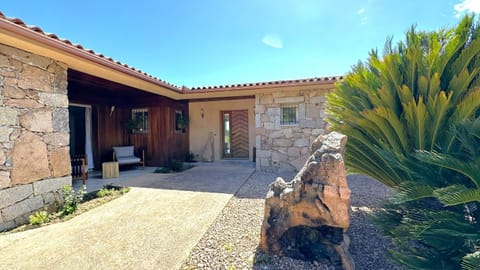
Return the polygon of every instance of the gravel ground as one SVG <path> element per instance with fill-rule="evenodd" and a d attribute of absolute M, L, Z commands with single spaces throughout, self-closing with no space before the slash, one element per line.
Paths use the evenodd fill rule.
<path fill-rule="evenodd" d="M 181 269 L 301 269 L 335 269 L 334 267 L 313 262 L 308 262 L 296 260 L 286 257 L 271 256 L 257 251 L 260 235 L 261 226 L 263 219 L 264 199 L 268 188 L 268 184 L 275 180 L 276 174 L 261 172 L 255 172 L 240 189 L 223 210 L 214 223 L 191 252 Z M 351 240 L 350 251 L 355 262 L 356 269 L 367 269 L 371 270 L 378 269 L 401 269 L 394 266 L 387 260 L 386 251 L 391 242 L 380 236 L 377 230 L 369 220 L 369 216 L 372 211 L 387 195 L 388 189 L 380 183 L 360 175 L 352 175 L 347 178 L 352 192 L 351 202 L 352 206 L 351 223 L 349 231 Z M 282 175 L 286 180 L 291 179 L 293 175 Z"/>

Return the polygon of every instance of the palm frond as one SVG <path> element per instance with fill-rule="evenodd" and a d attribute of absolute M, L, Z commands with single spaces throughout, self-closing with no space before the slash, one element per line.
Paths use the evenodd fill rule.
<path fill-rule="evenodd" d="M 390 196 L 390 201 L 395 204 L 400 204 L 421 199 L 432 197 L 434 196 L 434 188 L 428 185 L 419 185 L 413 182 L 403 182 L 396 188 L 400 191 L 391 197 Z"/>
<path fill-rule="evenodd" d="M 466 69 L 459 73 L 453 76 L 450 82 L 448 90 L 452 95 L 452 102 L 455 104 L 463 99 L 464 96 L 470 92 L 470 86 L 475 79 L 478 75 L 479 69 L 474 67 L 471 72 Z"/>
<path fill-rule="evenodd" d="M 462 258 L 461 265 L 462 269 L 465 270 L 478 270 L 480 267 L 480 251 L 475 251 L 477 252 L 470 253 L 466 255 Z"/>
<path fill-rule="evenodd" d="M 461 160 L 459 160 L 451 156 L 442 154 L 435 152 L 419 151 L 415 154 L 418 159 L 430 164 L 436 165 L 443 168 L 446 168 L 459 173 L 463 175 L 470 180 L 471 184 L 473 184 L 476 188 L 480 188 L 480 169 L 479 171 L 478 166 L 480 159 L 475 161 L 476 162 L 467 163 Z"/>
<path fill-rule="evenodd" d="M 479 54 L 480 54 L 480 39 L 476 39 L 476 40 L 471 41 L 468 46 L 467 46 L 462 50 L 460 54 L 451 65 L 451 72 L 454 74 L 462 74 L 466 73 L 467 70 L 468 72 L 468 68 L 470 65 L 472 60 Z M 469 87 L 464 87 L 466 88 L 461 88 L 457 90 L 462 90 L 467 88 Z M 465 83 L 467 83 L 468 86 L 471 80 Z"/>
<path fill-rule="evenodd" d="M 414 98 L 408 102 L 403 104 L 404 114 L 406 125 L 407 130 L 412 132 L 409 134 L 411 135 L 410 140 L 414 149 L 425 149 L 426 126 L 427 128 L 428 124 L 426 123 L 427 117 L 427 110 L 422 98 L 420 97 L 417 104 Z"/>
<path fill-rule="evenodd" d="M 451 118 L 451 122 L 454 123 L 460 123 L 474 116 L 474 113 L 476 113 L 480 107 L 480 88 L 473 90 L 466 95 L 460 102 L 456 104 L 455 111 L 452 116 Z"/>
<path fill-rule="evenodd" d="M 461 205 L 466 204 L 472 202 L 480 202 L 480 188 L 474 189 L 468 188 L 462 185 L 451 185 L 444 188 L 437 189 L 432 192 L 438 200 L 446 206 L 450 206 Z"/>
<path fill-rule="evenodd" d="M 425 97 L 432 98 L 437 95 L 441 90 L 442 92 L 441 85 L 440 87 L 441 83 L 440 76 L 438 72 L 435 72 L 431 77 L 429 82 L 429 86 L 428 93 Z"/>
<path fill-rule="evenodd" d="M 430 253 L 420 254 L 417 255 L 401 253 L 393 250 L 389 250 L 391 257 L 396 261 L 403 265 L 408 267 L 408 269 L 428 270 L 433 269 L 452 270 L 455 268 L 445 268 L 446 264 L 444 262 L 444 258 L 442 258 L 441 254 L 434 254 Z M 434 264 L 431 263 L 434 262 Z"/>
<path fill-rule="evenodd" d="M 451 95 L 447 95 L 443 90 L 436 95 L 428 99 L 427 104 L 428 111 L 429 115 L 430 128 L 428 129 L 429 139 L 427 146 L 430 150 L 433 150 L 437 141 L 438 134 L 444 131 L 447 124 L 447 115 L 452 109 L 450 102 L 451 100 Z"/>

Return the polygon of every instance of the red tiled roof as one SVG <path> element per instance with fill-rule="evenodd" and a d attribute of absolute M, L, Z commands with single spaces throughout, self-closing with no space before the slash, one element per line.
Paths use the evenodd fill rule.
<path fill-rule="evenodd" d="M 246 83 L 214 86 L 196 87 L 189 89 L 195 92 L 204 90 L 206 91 L 213 90 L 230 90 L 246 88 L 258 87 L 279 86 L 302 85 L 324 83 L 334 83 L 338 81 L 343 79 L 343 76 L 333 76 L 331 77 L 318 77 L 301 79 L 287 80 L 270 81 L 266 82 Z"/>
<path fill-rule="evenodd" d="M 84 48 L 82 45 L 74 43 L 67 39 L 63 39 L 54 34 L 44 32 L 39 26 L 30 26 L 26 24 L 19 18 L 11 18 L 7 17 L 0 11 L 0 19 L 14 24 L 28 30 L 32 31 L 41 36 L 46 37 L 53 41 L 62 43 L 68 46 L 72 49 L 87 53 L 99 59 L 107 62 L 121 68 L 125 68 L 137 76 L 139 76 L 148 81 L 152 81 L 163 86 L 175 91 L 184 93 L 219 91 L 232 90 L 249 88 L 277 86 L 303 85 L 321 83 L 333 83 L 344 78 L 342 76 L 326 77 L 320 77 L 291 80 L 284 80 L 264 82 L 250 83 L 237 84 L 214 86 L 197 87 L 189 88 L 184 86 L 180 87 L 167 82 L 121 62 L 97 53 L 93 50 Z"/>
<path fill-rule="evenodd" d="M 135 72 L 139 75 L 149 79 L 150 80 L 154 80 L 158 83 L 166 87 L 178 91 L 182 91 L 179 87 L 144 72 L 119 61 L 115 60 L 110 57 L 107 57 L 102 54 L 97 53 L 90 49 L 84 48 L 81 44 L 76 44 L 67 39 L 63 39 L 54 34 L 44 32 L 40 27 L 36 26 L 30 26 L 24 23 L 21 19 L 17 18 L 11 18 L 7 17 L 0 11 L 0 19 L 2 19 L 37 33 L 43 36 L 64 44 L 81 51 L 86 52 L 103 60 L 108 61 L 114 64 L 128 69 Z"/>

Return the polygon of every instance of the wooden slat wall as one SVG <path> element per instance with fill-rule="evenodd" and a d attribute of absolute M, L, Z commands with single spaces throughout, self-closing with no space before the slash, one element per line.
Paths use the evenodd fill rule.
<path fill-rule="evenodd" d="M 110 114 L 111 107 L 107 105 L 94 105 L 97 112 L 96 118 L 98 119 L 96 123 L 92 123 L 93 132 L 97 138 L 97 142 L 93 141 L 93 148 L 97 150 L 97 154 L 94 153 L 95 168 L 101 168 L 101 162 L 110 161 L 112 160 L 112 147 L 120 145 L 128 145 L 128 133 L 123 124 L 127 121 L 129 114 L 129 110 L 125 108 L 117 108 Z"/>
<path fill-rule="evenodd" d="M 149 119 L 149 134 L 130 134 L 130 142 L 137 147 L 143 147 L 146 151 L 146 158 L 149 164 L 157 166 L 162 165 L 173 159 L 180 160 L 184 160 L 189 149 L 188 146 L 188 132 L 180 133 L 175 131 L 174 120 L 175 122 L 175 109 L 182 109 L 178 107 L 177 108 L 165 106 L 160 107 L 148 107 Z M 184 107 L 184 113 L 188 114 L 188 108 Z"/>
<path fill-rule="evenodd" d="M 81 89 L 77 89 L 77 87 L 69 88 L 69 102 L 88 105 L 92 105 L 92 140 L 95 168 L 101 168 L 101 162 L 112 161 L 112 147 L 118 145 L 133 145 L 137 148 L 145 148 L 146 160 L 146 166 L 163 166 L 173 159 L 184 160 L 187 152 L 189 151 L 189 132 L 188 127 L 184 133 L 176 132 L 174 124 L 175 118 L 175 110 L 182 110 L 184 115 L 188 115 L 188 103 L 184 101 L 176 101 L 139 91 L 126 98 L 121 98 L 110 97 L 110 93 L 106 94 L 100 90 L 96 91 Z M 148 108 L 149 126 L 149 132 L 146 134 L 130 134 L 123 125 L 131 118 L 131 108 Z M 111 106 L 115 106 L 115 110 L 111 113 Z"/>
<path fill-rule="evenodd" d="M 146 166 L 160 166 L 165 165 L 173 159 L 184 160 L 185 156 L 188 151 L 188 133 L 179 133 L 175 131 L 174 124 L 175 109 L 182 109 L 182 106 L 164 106 L 152 107 L 148 106 L 149 130 L 147 134 L 130 134 L 123 125 L 131 116 L 131 108 L 116 108 L 114 112 L 110 117 L 110 107 L 106 106 L 99 106 L 98 123 L 98 146 L 101 162 L 111 160 L 112 156 L 112 147 L 118 145 L 134 145 L 136 149 L 144 149 L 146 157 Z M 185 105 L 184 113 L 188 115 L 188 109 Z M 101 165 L 100 160 L 97 165 Z M 143 108 L 141 105 L 137 108 Z"/>

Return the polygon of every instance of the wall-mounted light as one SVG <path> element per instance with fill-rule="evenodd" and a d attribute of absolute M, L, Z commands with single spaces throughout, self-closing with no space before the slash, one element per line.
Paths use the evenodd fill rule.
<path fill-rule="evenodd" d="M 115 109 L 115 106 L 112 105 L 110 109 L 110 115 L 111 117 Z"/>
<path fill-rule="evenodd" d="M 205 111 L 204 108 L 201 108 L 200 111 L 202 120 L 203 118 L 204 120 L 205 115 Z"/>

